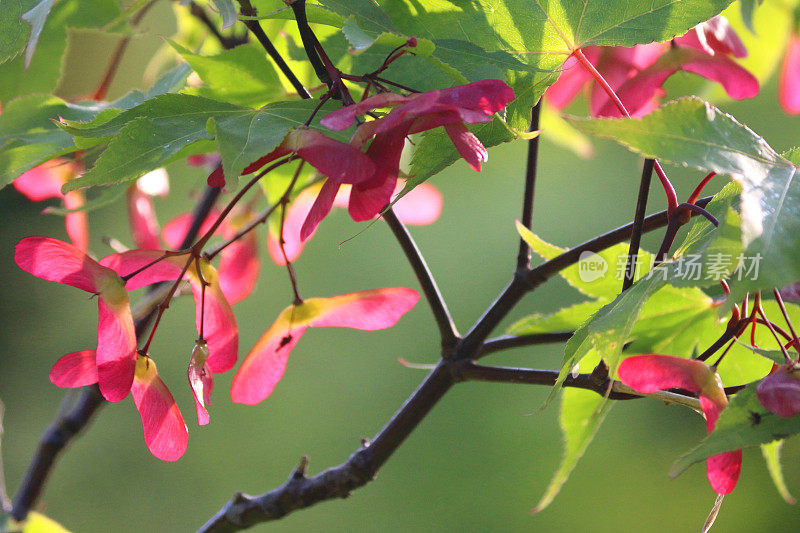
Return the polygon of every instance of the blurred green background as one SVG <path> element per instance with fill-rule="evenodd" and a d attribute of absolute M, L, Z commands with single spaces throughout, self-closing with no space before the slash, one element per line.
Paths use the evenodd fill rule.
<path fill-rule="evenodd" d="M 187 421 L 191 438 L 187 454 L 175 465 L 154 459 L 144 446 L 139 418 L 130 399 L 103 407 L 86 432 L 69 447 L 53 472 L 39 508 L 73 531 L 189 531 L 201 525 L 235 492 L 261 493 L 282 484 L 302 455 L 309 455 L 311 474 L 340 463 L 359 446 L 359 438 L 373 436 L 423 379 L 425 371 L 404 368 L 397 359 L 430 364 L 438 357 L 438 335 L 424 300 L 391 330 L 366 332 L 338 329 L 310 329 L 292 353 L 286 375 L 270 398 L 256 407 L 233 405 L 227 395 L 232 373 L 217 376 L 210 426 L 197 428 L 185 370 L 195 336 L 192 301 L 183 298 L 170 308 L 151 350 Z M 698 531 L 715 498 L 700 464 L 673 481 L 666 474 L 673 460 L 705 435 L 704 421 L 690 411 L 649 401 L 622 402 L 612 410 L 594 442 L 552 506 L 535 516 L 529 514 L 559 463 L 562 449 L 555 406 L 535 414 L 549 390 L 535 386 L 465 383 L 450 392 L 369 484 L 346 500 L 326 502 L 255 530 L 323 531 Z M 80 291 L 33 278 L 13 265 L 13 245 L 28 234 L 65 238 L 62 218 L 39 215 L 43 204 L 31 204 L 10 187 L 0 192 L 4 229 L 0 237 L 0 396 L 6 407 L 3 449 L 6 480 L 13 494 L 40 434 L 54 415 L 65 393 L 48 382 L 48 369 L 61 354 L 95 345 L 96 306 Z M 435 225 L 411 228 L 462 331 L 466 330 L 510 279 L 518 242 L 513 221 L 519 216 L 526 145 L 522 142 L 490 150 L 490 161 L 479 175 L 460 162 L 431 180 L 445 195 L 443 215 Z M 596 156 L 586 161 L 550 142 L 544 132 L 533 230 L 549 241 L 567 247 L 631 220 L 642 162 L 612 143 L 595 141 Z M 319 297 L 384 286 L 418 286 L 388 228 L 378 223 L 343 245 L 338 244 L 362 230 L 341 209 L 327 218 L 295 266 L 303 295 Z M 745 450 L 742 475 L 736 490 L 725 500 L 715 531 L 798 531 L 799 511 L 781 500 L 767 475 L 759 449 Z M 292 297 L 284 270 L 271 263 L 263 246 L 261 279 L 253 296 L 236 306 L 242 357 Z M 755 101 L 721 104 L 780 150 L 800 143 L 800 119 L 785 116 L 776 104 L 776 83 L 772 79 Z M 101 45 L 88 34 L 73 38 L 61 95 L 72 96 L 90 92 L 114 44 Z M 161 5 L 144 22 L 150 33 L 135 39 L 110 97 L 140 83 L 143 66 L 163 42 L 154 33 L 171 33 L 171 12 Z M 161 223 L 188 209 L 204 178 L 202 172 L 179 163 L 169 168 L 173 193 L 168 200 L 156 200 Z M 108 252 L 100 237 L 113 236 L 130 245 L 123 203 L 90 213 L 93 252 L 101 257 Z M 525 299 L 511 318 L 555 310 L 580 298 L 559 278 Z M 488 357 L 485 362 L 557 369 L 562 346 L 524 348 Z M 794 439 L 784 447 L 784 467 L 790 489 L 800 493 L 800 446 Z M 684 199 L 699 177 L 697 172 L 668 169 Z M 654 184 L 649 212 L 663 208 L 663 196 Z M 673 82 L 673 88 L 695 87 L 688 75 Z M 653 250 L 658 237 L 649 235 L 644 245 Z"/>

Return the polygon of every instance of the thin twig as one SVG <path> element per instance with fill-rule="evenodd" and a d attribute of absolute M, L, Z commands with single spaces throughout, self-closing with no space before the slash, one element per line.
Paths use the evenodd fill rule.
<path fill-rule="evenodd" d="M 432 311 L 439 330 L 443 349 L 451 349 L 460 337 L 440 291 L 425 261 L 406 227 L 397 217 L 392 209 L 388 208 L 383 212 L 383 216 L 404 252 L 419 282 Z"/>
<path fill-rule="evenodd" d="M 791 334 L 792 340 L 792 344 L 797 348 L 798 337 L 795 331 L 789 315 L 786 308 L 782 297 L 778 289 L 774 289 L 773 292 L 774 295 L 782 314 Z"/>
<path fill-rule="evenodd" d="M 572 54 L 592 76 L 601 88 L 615 105 L 622 115 L 630 118 L 630 114 L 618 96 L 610 85 L 585 56 L 581 49 L 577 49 Z M 654 169 L 661 182 L 663 188 L 667 197 L 668 211 L 671 217 L 677 205 L 677 196 L 674 187 L 666 175 L 659 163 L 655 160 L 654 165 Z"/>
<path fill-rule="evenodd" d="M 568 341 L 574 333 L 573 331 L 559 331 L 555 332 L 539 333 L 523 335 L 507 335 L 488 340 L 484 342 L 478 355 L 477 359 L 489 354 L 508 349 L 536 345 L 555 343 L 560 343 Z"/>
<path fill-rule="evenodd" d="M 785 359 L 786 363 L 791 365 L 794 361 L 787 349 L 781 341 L 775 328 L 769 319 L 767 318 L 760 301 L 760 293 L 756 292 L 756 297 L 754 302 L 754 306 L 758 314 L 770 331 L 777 342 Z"/>
<path fill-rule="evenodd" d="M 522 225 L 529 230 L 532 229 L 532 218 L 533 214 L 537 164 L 538 156 L 539 134 L 528 141 L 528 147 L 525 178 L 525 183 L 521 221 Z M 531 253 L 530 248 L 525 240 L 521 238 L 519 248 L 517 259 L 517 269 L 524 269 L 530 266 Z M 531 118 L 529 131 L 533 132 L 539 129 L 539 124 L 541 100 L 532 108 L 531 114 Z"/>
<path fill-rule="evenodd" d="M 651 179 L 655 159 L 645 159 L 642 170 L 641 178 L 634 218 L 632 235 L 631 237 L 625 275 L 622 287 L 623 292 L 632 286 L 635 280 L 637 258 L 639 251 Z"/>
<path fill-rule="evenodd" d="M 12 509 L 12 505 L 6 488 L 5 473 L 2 452 L 3 421 L 4 415 L 4 406 L 2 402 L 0 402 L 0 510 L 4 513 L 10 513 Z"/>
<path fill-rule="evenodd" d="M 329 89 L 333 87 L 333 80 L 322 60 L 318 52 L 318 46 L 322 48 L 316 36 L 309 26 L 306 15 L 305 6 L 305 0 L 292 0 L 289 4 L 294 14 L 303 47 L 307 57 L 320 81 L 328 86 Z"/>
<path fill-rule="evenodd" d="M 472 363 L 463 363 L 457 372 L 457 376 L 465 380 L 542 385 L 554 385 L 559 375 L 558 371 L 524 368 L 489 366 L 479 365 Z M 618 400 L 627 400 L 642 397 L 648 397 L 661 401 L 683 405 L 700 412 L 699 399 L 670 391 L 659 391 L 652 393 L 639 393 L 618 381 L 612 381 L 608 398 Z M 584 373 L 573 376 L 567 376 L 563 386 L 583 389 L 592 391 L 604 397 L 609 389 L 609 384 L 597 381 L 592 374 Z"/>
<path fill-rule="evenodd" d="M 710 346 L 695 358 L 698 360 L 705 361 L 709 358 L 725 345 L 729 341 L 739 336 L 750 321 L 750 318 L 743 318 L 733 325 L 729 325 L 724 333 Z"/>

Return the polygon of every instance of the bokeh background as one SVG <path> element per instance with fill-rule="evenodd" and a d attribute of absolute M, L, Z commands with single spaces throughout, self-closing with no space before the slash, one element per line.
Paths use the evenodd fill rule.
<path fill-rule="evenodd" d="M 139 418 L 130 399 L 103 407 L 86 432 L 69 447 L 53 472 L 39 508 L 73 531 L 191 531 L 206 521 L 235 492 L 261 493 L 282 484 L 302 455 L 309 455 L 311 474 L 340 463 L 358 447 L 360 438 L 373 436 L 426 375 L 398 364 L 398 357 L 423 364 L 437 361 L 437 333 L 424 300 L 392 330 L 365 332 L 337 329 L 310 329 L 291 355 L 286 376 L 269 399 L 256 407 L 233 405 L 227 395 L 232 374 L 217 376 L 210 426 L 197 428 L 185 370 L 195 335 L 192 300 L 184 298 L 171 306 L 151 350 L 189 425 L 190 443 L 186 455 L 174 465 L 154 459 L 144 446 Z M 466 383 L 452 389 L 381 471 L 375 481 L 344 500 L 326 502 L 254 530 L 299 531 L 698 531 L 714 499 L 701 464 L 672 481 L 666 476 L 671 462 L 705 435 L 704 421 L 689 410 L 648 401 L 620 402 L 611 413 L 554 504 L 534 517 L 530 514 L 562 457 L 556 405 L 536 413 L 549 390 L 536 386 Z M 96 306 L 77 290 L 33 278 L 13 265 L 13 245 L 22 237 L 36 234 L 65 238 L 62 219 L 38 214 L 42 210 L 8 187 L 0 193 L 3 228 L 0 236 L 0 397 L 6 406 L 2 447 L 6 479 L 12 494 L 43 430 L 66 394 L 48 382 L 49 367 L 63 353 L 94 346 Z M 510 279 L 518 242 L 513 224 L 520 211 L 525 145 L 521 142 L 493 149 L 482 174 L 459 162 L 431 180 L 444 193 L 444 211 L 436 225 L 411 228 L 462 331 L 469 327 Z M 585 160 L 551 142 L 543 133 L 533 230 L 550 242 L 568 247 L 632 219 L 641 163 L 638 157 L 606 141 L 594 141 L 595 157 Z M 362 229 L 340 210 L 327 218 L 295 266 L 304 296 L 325 296 L 384 286 L 418 286 L 388 228 L 379 223 L 339 246 Z M 747 449 L 738 487 L 724 502 L 715 531 L 797 531 L 800 510 L 783 502 L 770 482 L 759 449 Z M 243 356 L 292 296 L 284 270 L 271 263 L 262 245 L 262 274 L 254 295 L 235 307 Z M 764 136 L 778 151 L 800 144 L 800 119 L 785 116 L 778 106 L 774 78 L 753 102 L 721 102 L 723 108 Z M 60 95 L 72 96 L 89 93 L 113 45 L 87 32 L 74 34 Z M 110 96 L 141 85 L 144 66 L 175 26 L 169 7 L 160 5 L 144 21 L 147 32 L 134 41 Z M 197 169 L 177 164 L 169 166 L 173 195 L 156 203 L 161 223 L 190 208 L 205 176 Z M 123 202 L 91 212 L 92 250 L 101 257 L 109 251 L 100 238 L 111 235 L 130 245 Z M 558 279 L 525 298 L 511 319 L 533 312 L 550 312 L 580 299 L 565 283 Z M 488 357 L 485 362 L 558 369 L 562 345 L 520 349 Z M 790 489 L 800 493 L 800 446 L 794 439 L 784 446 L 783 464 Z M 682 198 L 689 194 L 699 173 L 669 168 Z M 687 75 L 670 83 L 672 93 L 703 89 Z M 654 184 L 649 212 L 663 208 L 663 195 Z M 658 237 L 649 235 L 644 244 L 652 250 Z"/>

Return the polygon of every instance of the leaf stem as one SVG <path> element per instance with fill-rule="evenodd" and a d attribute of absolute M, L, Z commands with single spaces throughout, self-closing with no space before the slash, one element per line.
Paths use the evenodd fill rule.
<path fill-rule="evenodd" d="M 760 292 L 756 292 L 756 297 L 754 301 L 754 305 L 758 314 L 770 331 L 777 342 L 783 354 L 787 364 L 793 364 L 794 362 L 793 358 L 789 355 L 788 351 L 779 337 L 771 321 L 768 320 L 761 304 L 760 296 Z"/>
<path fill-rule="evenodd" d="M 229 37 L 222 34 L 203 8 L 191 0 L 189 0 L 189 5 L 190 13 L 196 18 L 203 23 L 215 38 L 219 41 L 223 48 L 230 49 L 247 42 L 247 36 L 245 33 L 243 37 L 237 36 L 233 36 Z"/>
<path fill-rule="evenodd" d="M 778 289 L 774 289 L 773 293 L 775 297 L 782 314 L 791 334 L 792 339 L 791 340 L 792 345 L 794 345 L 796 349 L 800 349 L 797 335 L 794 329 L 790 318 L 786 308 L 782 297 Z"/>
<path fill-rule="evenodd" d="M 296 170 L 290 183 L 279 201 L 281 211 L 281 215 L 279 229 L 279 237 L 278 242 L 290 280 L 294 296 L 294 306 L 302 305 L 303 300 L 299 293 L 298 285 L 292 263 L 289 259 L 285 249 L 284 228 L 286 212 L 289 198 L 301 172 L 305 162 L 301 161 Z"/>
<path fill-rule="evenodd" d="M 744 331 L 746 327 L 750 322 L 750 318 L 745 317 L 740 319 L 736 324 L 728 326 L 723 334 L 710 346 L 695 358 L 700 361 L 705 361 L 725 345 L 730 340 L 740 336 Z"/>
<path fill-rule="evenodd" d="M 258 173 L 245 184 L 229 202 L 219 215 L 213 224 L 199 240 L 192 247 L 194 250 L 199 252 L 219 227 L 226 217 L 235 206 L 254 185 L 264 176 L 276 168 L 292 161 L 297 157 L 292 154 L 274 162 Z"/>

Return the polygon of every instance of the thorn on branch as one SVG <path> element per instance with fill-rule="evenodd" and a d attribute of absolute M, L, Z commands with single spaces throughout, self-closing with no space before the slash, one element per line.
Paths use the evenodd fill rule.
<path fill-rule="evenodd" d="M 292 473 L 291 479 L 297 480 L 298 479 L 305 479 L 307 467 L 308 467 L 309 459 L 307 455 L 302 455 L 299 463 Z"/>

